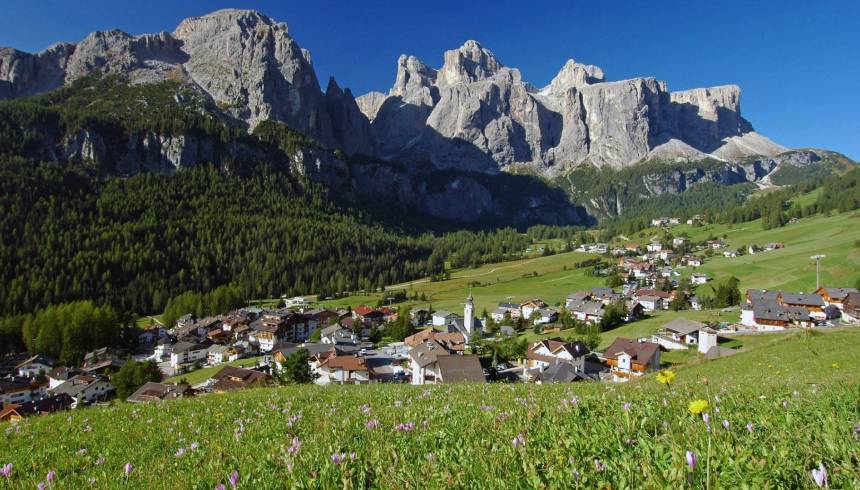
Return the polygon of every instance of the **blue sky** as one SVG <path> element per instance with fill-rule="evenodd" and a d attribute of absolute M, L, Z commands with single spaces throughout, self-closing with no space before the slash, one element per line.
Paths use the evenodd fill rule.
<path fill-rule="evenodd" d="M 330 74 L 358 95 L 370 90 L 387 90 L 393 82 L 398 54 L 414 54 L 433 67 L 441 65 L 443 51 L 459 46 L 465 39 L 476 39 L 495 53 L 504 64 L 520 68 L 524 78 L 539 86 L 548 83 L 568 58 L 601 66 L 610 80 L 648 75 L 667 81 L 671 90 L 735 83 L 742 87 L 742 112 L 758 131 L 789 147 L 818 147 L 836 150 L 860 161 L 860 1 L 656 1 L 508 1 L 481 2 L 437 0 L 431 2 L 345 1 L 221 1 L 149 0 L 145 2 L 108 0 L 4 0 L 0 28 L 0 45 L 36 52 L 59 40 L 76 42 L 93 30 L 118 28 L 133 34 L 172 30 L 182 18 L 226 7 L 253 8 L 288 24 L 299 45 L 312 51 L 317 74 L 324 88 Z"/>

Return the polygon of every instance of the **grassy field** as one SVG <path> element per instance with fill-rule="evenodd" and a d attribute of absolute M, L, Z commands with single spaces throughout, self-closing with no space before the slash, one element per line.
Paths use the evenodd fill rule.
<path fill-rule="evenodd" d="M 711 273 L 715 277 L 734 276 L 740 278 L 742 290 L 747 288 L 784 289 L 792 291 L 811 291 L 815 289 L 815 263 L 808 258 L 813 255 L 823 254 L 827 256 L 821 263 L 821 284 L 829 286 L 853 286 L 860 276 L 860 248 L 855 244 L 860 242 L 860 212 L 848 212 L 827 217 L 821 216 L 810 217 L 777 229 L 763 230 L 759 220 L 735 225 L 708 225 L 700 227 L 681 225 L 670 228 L 673 234 L 687 233 L 694 240 L 703 240 L 711 236 L 724 237 L 732 248 L 744 247 L 754 244 L 762 246 L 772 242 L 784 242 L 784 249 L 733 258 L 719 256 L 708 259 L 698 271 Z M 650 228 L 632 240 L 641 240 L 654 234 L 656 230 Z"/>
<path fill-rule="evenodd" d="M 252 367 L 256 365 L 261 358 L 259 357 L 253 357 L 222 364 L 217 366 L 207 367 L 169 378 L 164 383 L 176 383 L 184 379 L 187 382 L 193 386 L 210 378 L 225 366 L 229 365 L 239 367 Z"/>
<path fill-rule="evenodd" d="M 603 278 L 587 277 L 584 269 L 575 269 L 573 264 L 595 257 L 593 253 L 567 252 L 545 257 L 536 257 L 515 261 L 485 265 L 475 269 L 465 269 L 452 272 L 450 280 L 435 282 L 423 279 L 389 287 L 390 290 L 406 289 L 410 295 L 414 292 L 424 293 L 428 301 L 415 303 L 416 306 L 427 306 L 431 304 L 435 310 L 443 309 L 456 312 L 462 312 L 462 304 L 471 290 L 473 295 L 477 312 L 485 308 L 490 311 L 503 301 L 520 302 L 533 298 L 541 298 L 549 304 L 562 304 L 568 293 L 581 289 L 603 284 Z M 357 296 L 321 302 L 321 305 L 333 307 L 346 305 L 355 306 L 361 304 L 375 305 L 383 294 Z"/>
<path fill-rule="evenodd" d="M 860 329 L 835 331 L 758 336 L 746 353 L 678 369 L 672 385 L 661 385 L 651 376 L 618 387 L 584 383 L 569 385 L 461 385 L 418 387 L 394 385 L 273 388 L 147 405 L 124 404 L 28 419 L 0 434 L 0 466 L 12 464 L 10 475 L 0 479 L 2 488 L 33 488 L 51 472 L 56 472 L 51 488 L 212 488 L 221 483 L 230 488 L 229 477 L 236 471 L 236 488 L 813 488 L 811 469 L 825 465 L 831 488 L 859 488 L 858 429 L 860 422 L 860 356 L 856 355 Z M 707 400 L 710 428 L 687 407 L 692 400 Z M 688 450 L 697 456 L 695 468 L 686 463 Z"/>

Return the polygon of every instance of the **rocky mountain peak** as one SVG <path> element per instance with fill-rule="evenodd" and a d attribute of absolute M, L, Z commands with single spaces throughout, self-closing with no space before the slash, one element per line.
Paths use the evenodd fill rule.
<path fill-rule="evenodd" d="M 417 57 L 413 56 L 401 55 L 398 59 L 396 76 L 394 84 L 389 92 L 390 95 L 403 97 L 407 99 L 416 96 L 421 99 L 425 98 L 423 93 L 436 84 L 437 78 L 437 71 L 420 61 Z"/>
<path fill-rule="evenodd" d="M 261 26 L 278 29 L 288 34 L 288 28 L 286 23 L 278 23 L 258 11 L 241 9 L 223 9 L 198 17 L 192 17 L 182 20 L 173 32 L 173 36 L 179 39 L 184 39 L 189 36 L 195 31 L 210 31 L 214 29 L 221 30 L 236 28 L 241 31 L 252 31 Z"/>
<path fill-rule="evenodd" d="M 599 67 L 592 65 L 581 64 L 570 58 L 549 85 L 541 91 L 545 93 L 559 94 L 570 88 L 578 88 L 596 83 L 604 82 L 605 78 L 603 70 Z"/>
<path fill-rule="evenodd" d="M 503 66 L 493 53 L 474 40 L 468 40 L 459 48 L 445 52 L 443 66 L 440 70 L 437 83 L 440 88 L 461 83 L 468 83 L 473 82 L 491 77 L 499 71 Z"/>

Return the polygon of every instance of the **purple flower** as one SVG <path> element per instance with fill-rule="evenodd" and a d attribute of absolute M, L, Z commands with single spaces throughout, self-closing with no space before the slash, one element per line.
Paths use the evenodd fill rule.
<path fill-rule="evenodd" d="M 746 429 L 749 431 L 747 432 L 753 433 L 754 431 L 754 426 L 752 422 L 748 422 L 750 423 L 746 424 Z"/>
<path fill-rule="evenodd" d="M 379 421 L 375 419 L 371 419 L 366 422 L 365 427 L 370 430 L 377 428 L 379 425 Z"/>
<path fill-rule="evenodd" d="M 828 484 L 828 476 L 827 471 L 823 463 L 820 463 L 818 468 L 811 471 L 812 478 L 818 487 L 826 487 Z"/>
<path fill-rule="evenodd" d="M 730 424 L 728 420 L 723 420 L 722 425 L 725 428 L 723 429 L 729 430 L 730 428 Z"/>
<path fill-rule="evenodd" d="M 686 450 L 686 462 L 690 469 L 690 471 L 695 471 L 695 469 L 697 465 L 697 460 L 696 456 L 694 452 L 688 450 L 687 452 Z"/>
<path fill-rule="evenodd" d="M 580 473 L 575 469 L 573 469 L 572 472 L 572 476 L 574 480 L 579 480 L 580 478 Z"/>
<path fill-rule="evenodd" d="M 54 470 L 50 470 L 47 474 L 45 479 L 47 483 L 53 482 L 56 478 L 56 473 Z"/>
<path fill-rule="evenodd" d="M 8 463 L 0 467 L 0 476 L 7 478 L 10 477 L 13 467 L 12 463 Z"/>
<path fill-rule="evenodd" d="M 301 445 L 301 443 L 298 437 L 293 437 L 290 447 L 288 449 L 288 453 L 291 455 L 295 455 L 299 452 Z"/>
<path fill-rule="evenodd" d="M 514 448 L 517 448 L 525 444 L 524 436 L 520 433 L 512 440 L 512 444 Z"/>
<path fill-rule="evenodd" d="M 622 407 L 624 411 L 629 411 L 631 407 L 631 403 L 629 402 L 625 402 Z"/>
<path fill-rule="evenodd" d="M 237 488 L 238 484 L 239 476 L 238 471 L 234 470 L 229 477 L 229 482 L 231 486 L 234 490 Z"/>
<path fill-rule="evenodd" d="M 334 453 L 331 457 L 332 464 L 333 463 L 337 465 L 342 464 L 346 457 L 346 453 Z"/>
<path fill-rule="evenodd" d="M 134 468 L 132 464 L 127 462 L 124 466 L 124 472 L 126 479 L 127 479 L 132 472 Z"/>
<path fill-rule="evenodd" d="M 855 436 L 860 435 L 860 424 L 859 424 L 854 427 L 853 432 Z"/>
<path fill-rule="evenodd" d="M 186 453 L 186 449 L 184 448 L 179 448 L 175 453 L 175 457 L 181 457 Z"/>
<path fill-rule="evenodd" d="M 361 406 L 361 411 L 365 414 L 366 414 L 370 413 L 371 409 L 371 408 L 369 405 L 365 404 Z"/>
<path fill-rule="evenodd" d="M 395 431 L 399 432 L 406 431 L 411 431 L 415 428 L 415 424 L 412 420 L 410 422 L 398 424 L 395 428 Z"/>
<path fill-rule="evenodd" d="M 104 465 L 105 461 L 104 457 L 99 457 L 95 463 L 98 466 Z"/>
<path fill-rule="evenodd" d="M 703 412 L 702 415 L 702 419 L 703 421 L 706 426 L 710 426 L 710 418 L 708 413 L 707 412 Z"/>
<path fill-rule="evenodd" d="M 194 442 L 192 442 L 190 446 L 190 449 L 193 450 L 197 450 L 199 446 L 198 443 Z"/>
<path fill-rule="evenodd" d="M 45 482 L 39 482 L 37 486 L 37 489 L 40 490 L 45 490 L 46 486 Z"/>
<path fill-rule="evenodd" d="M 75 453 L 79 456 L 83 456 L 87 454 L 87 449 L 83 448 L 81 448 Z"/>
<path fill-rule="evenodd" d="M 288 422 L 288 426 L 291 427 L 301 419 L 301 415 L 300 414 L 298 415 L 294 415 L 290 417 Z"/>
<path fill-rule="evenodd" d="M 594 462 L 595 467 L 596 471 L 601 472 L 605 471 L 605 466 L 601 461 L 600 459 L 595 459 Z"/>
<path fill-rule="evenodd" d="M 226 490 L 224 485 L 223 483 L 219 483 L 219 484 L 215 486 L 215 490 Z"/>

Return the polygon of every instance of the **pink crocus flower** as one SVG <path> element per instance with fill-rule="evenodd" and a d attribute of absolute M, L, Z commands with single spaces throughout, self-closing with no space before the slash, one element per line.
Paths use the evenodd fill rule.
<path fill-rule="evenodd" d="M 629 402 L 625 402 L 622 407 L 624 411 L 629 411 L 631 407 L 631 403 Z"/>
<path fill-rule="evenodd" d="M 7 478 L 11 475 L 13 467 L 12 463 L 8 463 L 0 467 L 0 476 Z"/>
<path fill-rule="evenodd" d="M 288 452 L 290 455 L 294 455 L 298 453 L 300 449 L 301 445 L 301 440 L 297 437 L 293 437 L 290 447 L 288 448 Z"/>
<path fill-rule="evenodd" d="M 226 490 L 224 484 L 222 483 L 220 483 L 215 486 L 215 490 Z"/>
<path fill-rule="evenodd" d="M 729 430 L 730 428 L 730 422 L 727 420 L 723 420 L 722 425 L 725 428 L 723 429 Z"/>
<path fill-rule="evenodd" d="M 525 444 L 524 436 L 520 433 L 512 440 L 512 444 L 514 448 L 517 448 Z"/>
<path fill-rule="evenodd" d="M 331 456 L 331 460 L 334 464 L 338 465 L 342 463 L 346 458 L 346 454 L 344 453 L 335 453 Z"/>
<path fill-rule="evenodd" d="M 605 470 L 605 466 L 601 461 L 600 459 L 595 459 L 594 462 L 595 468 L 598 472 L 602 472 Z"/>
<path fill-rule="evenodd" d="M 379 421 L 376 419 L 371 419 L 366 422 L 365 427 L 370 430 L 377 428 L 379 425 Z"/>
<path fill-rule="evenodd" d="M 686 462 L 690 469 L 690 471 L 695 471 L 695 469 L 697 465 L 697 460 L 696 456 L 694 452 L 688 450 L 687 452 L 686 450 Z"/>
<path fill-rule="evenodd" d="M 229 482 L 231 486 L 234 490 L 238 487 L 238 483 L 239 477 L 238 471 L 234 470 L 230 476 L 229 477 Z"/>
<path fill-rule="evenodd" d="M 125 478 L 128 479 L 134 468 L 132 464 L 127 462 L 124 466 L 124 470 Z"/>
<path fill-rule="evenodd" d="M 816 485 L 823 488 L 828 486 L 828 476 L 827 471 L 823 463 L 820 463 L 818 468 L 811 471 L 812 478 Z"/>
<path fill-rule="evenodd" d="M 746 430 L 747 428 L 748 432 L 753 433 L 755 429 L 753 424 L 754 423 L 750 422 L 746 425 Z"/>
<path fill-rule="evenodd" d="M 45 480 L 45 481 L 49 483 L 53 482 L 56 478 L 56 473 L 54 470 L 50 470 L 47 474 Z"/>

